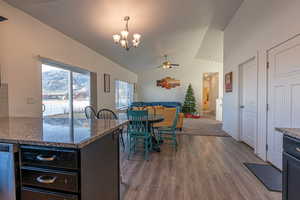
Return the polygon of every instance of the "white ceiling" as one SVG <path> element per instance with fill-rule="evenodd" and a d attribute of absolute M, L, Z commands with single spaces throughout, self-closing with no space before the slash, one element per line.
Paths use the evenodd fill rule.
<path fill-rule="evenodd" d="M 115 62 L 133 71 L 137 71 L 141 68 L 152 68 L 159 65 L 162 59 L 162 55 L 168 54 L 171 60 L 178 63 L 184 63 L 192 59 L 197 58 L 207 59 L 222 62 L 223 36 L 222 32 L 234 14 L 241 4 L 243 0 L 5 0 L 10 4 L 28 13 L 34 17 L 60 31 L 105 56 Z M 115 45 L 112 40 L 112 35 L 118 32 L 124 28 L 124 24 L 122 20 L 125 15 L 130 15 L 129 29 L 131 33 L 136 32 L 142 34 L 142 39 L 141 46 L 137 49 L 131 49 L 129 52 Z"/>

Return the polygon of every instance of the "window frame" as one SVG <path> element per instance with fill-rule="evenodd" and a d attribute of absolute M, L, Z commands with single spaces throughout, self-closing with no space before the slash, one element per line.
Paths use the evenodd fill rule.
<path fill-rule="evenodd" d="M 116 110 L 125 110 L 129 108 L 131 103 L 134 101 L 134 84 L 128 81 L 121 80 L 117 79 L 116 81 L 115 79 L 115 106 Z M 126 100 L 127 98 L 127 102 L 128 101 L 126 106 L 120 106 L 119 89 L 119 84 L 117 83 L 122 83 L 127 85 L 127 91 L 128 89 L 127 94 L 130 94 L 128 93 L 130 90 L 131 95 L 127 95 Z M 128 90 L 129 87 L 128 86 L 129 86 L 132 87 Z"/>
<path fill-rule="evenodd" d="M 92 86 L 91 85 L 91 74 L 93 73 L 88 70 L 82 69 L 81 68 L 66 64 L 47 58 L 42 57 L 38 57 L 41 62 L 41 100 L 42 98 L 41 105 L 41 109 L 43 106 L 43 78 L 42 71 L 43 65 L 47 65 L 51 67 L 60 69 L 68 71 L 68 94 L 73 98 L 69 98 L 69 105 L 70 113 L 69 117 L 73 119 L 74 117 L 74 101 L 73 94 L 74 90 L 73 85 L 74 81 L 73 77 L 73 73 L 78 73 L 80 74 L 89 76 L 90 81 L 89 82 L 89 95 L 90 93 L 89 101 L 89 105 L 91 105 L 92 101 L 91 95 L 92 97 L 91 90 Z M 41 116 L 42 114 L 42 118 L 44 118 L 43 112 L 42 110 Z"/>

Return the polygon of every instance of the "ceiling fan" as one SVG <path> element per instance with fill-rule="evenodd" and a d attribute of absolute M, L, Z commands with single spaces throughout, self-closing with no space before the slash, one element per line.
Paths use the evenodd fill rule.
<path fill-rule="evenodd" d="M 158 68 L 169 69 L 173 68 L 174 67 L 178 67 L 181 65 L 177 64 L 175 64 L 171 63 L 168 59 L 168 56 L 166 55 L 164 55 L 165 61 L 159 66 L 158 67 Z"/>
<path fill-rule="evenodd" d="M 8 19 L 2 16 L 0 16 L 0 22 L 8 20 Z"/>

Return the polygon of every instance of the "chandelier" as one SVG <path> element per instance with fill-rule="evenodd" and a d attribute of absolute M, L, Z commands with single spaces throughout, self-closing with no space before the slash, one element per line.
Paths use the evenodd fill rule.
<path fill-rule="evenodd" d="M 131 17 L 127 16 L 125 17 L 124 18 L 125 23 L 126 21 L 125 29 L 120 32 L 120 34 L 114 34 L 113 37 L 114 42 L 119 45 L 123 48 L 124 48 L 128 51 L 131 47 L 135 47 L 135 48 L 139 46 L 140 42 L 141 35 L 137 33 L 133 34 L 133 37 L 131 42 L 130 44 L 129 33 L 128 23 Z"/>

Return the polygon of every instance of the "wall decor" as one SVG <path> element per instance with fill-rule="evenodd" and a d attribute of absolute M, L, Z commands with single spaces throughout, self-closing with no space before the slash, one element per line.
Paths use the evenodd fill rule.
<path fill-rule="evenodd" d="M 167 77 L 160 80 L 157 80 L 157 87 L 161 87 L 163 88 L 170 89 L 180 86 L 180 80 L 176 80 L 176 79 L 169 77 Z"/>
<path fill-rule="evenodd" d="M 110 93 L 110 75 L 108 74 L 104 74 L 104 92 L 106 93 Z"/>
<path fill-rule="evenodd" d="M 225 76 L 225 89 L 226 93 L 232 92 L 233 90 L 233 72 L 228 72 L 230 73 L 226 73 Z"/>

